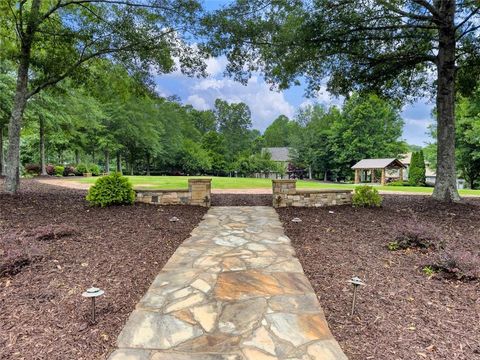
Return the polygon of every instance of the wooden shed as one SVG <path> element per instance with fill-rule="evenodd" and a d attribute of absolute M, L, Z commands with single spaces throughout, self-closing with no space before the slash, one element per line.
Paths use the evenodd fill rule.
<path fill-rule="evenodd" d="M 375 170 L 381 170 L 381 176 L 380 181 L 381 185 L 385 185 L 386 181 L 386 170 L 399 170 L 399 179 L 403 179 L 403 170 L 405 166 L 401 161 L 395 158 L 389 158 L 385 159 L 364 159 L 360 161 L 351 168 L 355 170 L 355 183 L 357 184 L 361 182 L 362 174 L 370 173 L 370 180 L 372 183 L 376 183 L 375 174 Z"/>

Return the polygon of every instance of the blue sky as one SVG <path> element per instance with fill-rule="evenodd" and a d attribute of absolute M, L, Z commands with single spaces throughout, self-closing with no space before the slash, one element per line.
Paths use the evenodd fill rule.
<path fill-rule="evenodd" d="M 226 63 L 226 59 L 222 57 L 207 59 L 208 66 L 207 70 L 210 75 L 206 78 L 199 79 L 186 77 L 178 71 L 173 73 L 156 77 L 157 91 L 163 96 L 178 95 L 184 103 L 190 104 L 199 110 L 212 109 L 214 102 L 217 97 L 230 102 L 245 102 L 250 108 L 252 113 L 253 127 L 262 131 L 278 116 L 282 114 L 292 118 L 299 107 L 315 102 L 328 106 L 341 104 L 341 100 L 330 96 L 325 90 L 320 92 L 316 98 L 304 98 L 304 88 L 299 86 L 280 92 L 270 90 L 269 85 L 264 82 L 260 74 L 252 77 L 249 83 L 245 86 L 223 75 Z M 403 137 L 410 144 L 422 145 L 431 140 L 426 133 L 428 125 L 433 122 L 431 115 L 433 104 L 429 100 L 421 99 L 417 102 L 405 106 L 402 112 L 402 116 L 405 122 Z M 207 0 L 203 3 L 208 10 L 214 10 L 229 0 Z"/>

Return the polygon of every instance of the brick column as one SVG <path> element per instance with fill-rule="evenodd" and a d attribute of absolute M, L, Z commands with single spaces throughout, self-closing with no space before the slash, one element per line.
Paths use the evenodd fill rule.
<path fill-rule="evenodd" d="M 188 182 L 191 201 L 190 204 L 193 205 L 197 205 L 201 206 L 210 207 L 211 203 L 211 179 L 189 179 Z"/>

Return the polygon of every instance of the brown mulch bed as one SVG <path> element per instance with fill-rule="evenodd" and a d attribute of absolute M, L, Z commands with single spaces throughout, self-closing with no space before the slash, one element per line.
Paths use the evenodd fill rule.
<path fill-rule="evenodd" d="M 385 196 L 384 207 L 377 209 L 357 209 L 345 206 L 318 209 L 296 208 L 279 209 L 278 211 L 305 271 L 315 289 L 334 335 L 350 360 L 382 359 L 393 360 L 429 359 L 433 360 L 480 359 L 480 280 L 465 276 L 460 282 L 457 269 L 452 273 L 438 273 L 430 277 L 421 270 L 426 266 L 436 262 L 444 254 L 469 254 L 461 259 L 473 261 L 465 267 L 471 273 L 479 275 L 480 253 L 480 200 L 469 200 L 461 204 L 441 205 L 426 196 Z M 404 231 L 423 233 L 433 246 L 423 249 L 413 248 L 391 252 L 386 246 Z M 353 288 L 346 282 L 355 274 L 366 281 L 367 286 L 359 289 L 356 316 L 350 317 Z M 290 221 L 296 216 L 303 221 L 298 223 Z"/>
<path fill-rule="evenodd" d="M 115 346 L 116 338 L 130 313 L 168 259 L 201 219 L 207 209 L 198 207 L 180 206 L 159 207 L 142 204 L 101 209 L 89 207 L 84 199 L 85 191 L 43 185 L 33 180 L 22 183 L 22 192 L 15 197 L 0 192 L 0 274 L 0 335 L 0 359 L 105 359 Z M 97 321 L 94 325 L 90 323 L 90 301 L 81 297 L 81 292 L 93 285 L 105 290 L 105 295 L 97 300 Z M 179 217 L 178 223 L 168 221 L 174 216 Z"/>
<path fill-rule="evenodd" d="M 272 194 L 217 194 L 213 193 L 211 196 L 211 202 L 212 206 L 272 206 Z"/>

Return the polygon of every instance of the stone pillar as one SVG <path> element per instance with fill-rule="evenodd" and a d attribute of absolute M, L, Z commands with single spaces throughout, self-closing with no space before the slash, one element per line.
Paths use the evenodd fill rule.
<path fill-rule="evenodd" d="M 371 170 L 371 183 L 374 183 L 375 181 L 375 169 L 371 169 L 370 172 Z"/>
<path fill-rule="evenodd" d="M 360 171 L 362 170 L 358 169 L 355 169 L 355 184 L 359 184 L 361 182 L 360 175 Z"/>
<path fill-rule="evenodd" d="M 399 180 L 402 181 L 403 181 L 403 168 L 400 168 L 399 171 Z"/>
<path fill-rule="evenodd" d="M 191 205 L 197 205 L 201 206 L 210 207 L 211 203 L 211 179 L 189 179 L 188 184 L 191 201 Z"/>
<path fill-rule="evenodd" d="M 295 194 L 296 192 L 296 180 L 288 179 L 284 179 L 286 180 L 272 180 L 272 186 L 273 194 Z"/>
<path fill-rule="evenodd" d="M 381 185 L 385 185 L 386 181 L 386 170 L 384 167 L 381 171 Z"/>

